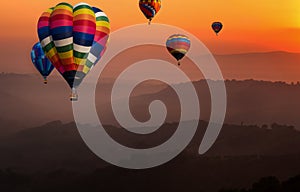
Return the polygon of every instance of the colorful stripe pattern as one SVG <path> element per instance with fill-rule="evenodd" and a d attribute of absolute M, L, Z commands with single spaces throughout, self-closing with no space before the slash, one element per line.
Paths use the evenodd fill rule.
<path fill-rule="evenodd" d="M 212 28 L 217 35 L 222 29 L 223 27 L 223 24 L 220 22 L 215 22 L 212 24 Z"/>
<path fill-rule="evenodd" d="M 86 73 L 88 73 L 91 68 L 100 60 L 106 49 L 106 45 L 109 38 L 110 28 L 110 23 L 108 18 L 106 14 L 101 10 L 99 8 L 93 7 L 93 10 L 95 14 L 96 18 L 96 31 L 93 44 L 87 58 L 87 62 L 84 69 L 82 70 Z"/>
<path fill-rule="evenodd" d="M 32 48 L 31 52 L 31 56 L 32 62 L 36 68 L 39 72 L 44 78 L 46 81 L 47 76 L 51 73 L 54 68 L 54 67 L 50 61 L 46 56 L 44 53 L 44 52 L 40 43 L 38 41 Z"/>
<path fill-rule="evenodd" d="M 50 20 L 50 16 L 53 11 L 54 8 L 49 8 L 51 9 L 46 10 L 41 16 L 38 21 L 38 34 L 41 45 L 47 57 L 59 72 L 62 73 L 64 72 L 63 68 L 61 68 L 62 65 L 54 43 L 52 37 L 50 33 L 50 25 L 49 27 Z"/>
<path fill-rule="evenodd" d="M 190 48 L 191 43 L 188 37 L 184 35 L 179 34 L 175 34 L 171 36 L 167 39 L 166 46 L 168 50 L 174 58 L 178 61 L 182 59 L 188 51 Z"/>
<path fill-rule="evenodd" d="M 90 70 L 91 68 L 100 58 L 106 44 L 109 33 L 109 22 L 105 14 L 106 22 L 102 22 L 103 18 L 98 22 L 97 12 L 94 12 L 94 8 L 85 3 L 80 3 L 74 6 L 67 3 L 60 3 L 50 10 L 53 12 L 47 11 L 39 18 L 38 27 L 38 31 L 40 40 L 47 56 L 52 62 L 52 57 L 58 57 L 55 67 L 63 76 L 71 88 L 78 87 L 81 82 Z M 92 51 L 97 59 L 92 60 L 90 54 Z M 94 47 L 95 43 L 101 44 L 103 47 Z M 47 31 L 47 34 L 43 35 L 43 31 Z M 51 47 L 47 45 L 51 43 Z M 101 54 L 97 54 L 98 51 Z"/>
<path fill-rule="evenodd" d="M 74 66 L 73 53 L 73 10 L 72 6 L 66 3 L 59 3 L 54 9 L 50 17 L 50 21 L 49 23 L 50 29 L 50 33 L 54 43 L 61 62 L 62 66 L 60 66 L 59 70 L 63 73 L 67 71 L 75 70 L 77 69 L 75 65 Z"/>
<path fill-rule="evenodd" d="M 139 6 L 145 17 L 146 17 L 150 22 L 156 14 L 157 14 L 161 7 L 161 0 L 140 0 L 139 2 Z"/>

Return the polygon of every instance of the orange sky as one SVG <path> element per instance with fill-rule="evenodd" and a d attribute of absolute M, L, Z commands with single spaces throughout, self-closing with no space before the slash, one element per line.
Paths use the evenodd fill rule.
<path fill-rule="evenodd" d="M 256 52 L 275 51 L 279 50 L 293 52 L 300 52 L 300 0 L 221 0 L 211 1 L 189 0 L 185 1 L 179 0 L 162 0 L 162 8 L 156 17 L 153 22 L 178 26 L 194 34 L 205 43 L 208 48 L 214 53 L 219 54 L 226 54 L 246 52 Z M 1 58 L 13 55 L 17 55 L 22 59 L 28 59 L 28 52 L 32 45 L 38 40 L 36 30 L 36 25 L 38 18 L 43 11 L 47 8 L 55 5 L 62 1 L 56 0 L 49 1 L 41 0 L 30 1 L 26 0 L 7 0 L 1 3 L 2 7 L 0 14 L 1 28 L 0 32 L 1 50 Z M 112 31 L 125 26 L 147 22 L 138 7 L 138 0 L 86 0 L 85 2 L 104 10 L 109 17 L 111 23 Z M 211 23 L 218 20 L 223 22 L 224 28 L 218 37 L 215 36 L 210 27 Z M 69 0 L 68 2 L 74 5 L 80 1 Z"/>

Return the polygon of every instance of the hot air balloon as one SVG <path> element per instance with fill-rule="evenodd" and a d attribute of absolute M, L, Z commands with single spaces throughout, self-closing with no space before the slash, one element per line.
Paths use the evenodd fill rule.
<path fill-rule="evenodd" d="M 170 54 L 178 61 L 178 65 L 180 65 L 180 61 L 185 55 L 188 51 L 190 47 L 191 43 L 188 37 L 184 35 L 178 34 L 174 34 L 167 39 L 166 46 Z"/>
<path fill-rule="evenodd" d="M 44 53 L 44 52 L 40 43 L 39 42 L 33 45 L 31 52 L 31 58 L 32 62 L 41 75 L 43 76 L 44 80 L 44 84 L 47 84 L 47 78 L 52 71 L 53 71 L 54 67 L 50 61 L 46 56 Z"/>
<path fill-rule="evenodd" d="M 215 22 L 212 24 L 212 28 L 216 34 L 217 36 L 218 34 L 221 30 L 222 30 L 223 26 L 221 22 Z"/>
<path fill-rule="evenodd" d="M 159 11 L 161 7 L 161 0 L 140 0 L 139 3 L 140 10 L 142 11 L 145 17 L 149 20 L 149 23 L 150 25 L 153 18 Z"/>
<path fill-rule="evenodd" d="M 110 31 L 110 25 L 109 20 L 105 13 L 101 10 L 85 3 L 81 3 L 74 6 L 67 3 L 60 3 L 54 7 L 49 9 L 42 14 L 38 22 L 38 35 L 42 46 L 46 55 L 55 67 L 68 83 L 72 90 L 71 101 L 76 101 L 78 98 L 76 91 L 76 89 L 80 84 L 84 78 L 96 63 L 99 61 L 105 50 Z"/>

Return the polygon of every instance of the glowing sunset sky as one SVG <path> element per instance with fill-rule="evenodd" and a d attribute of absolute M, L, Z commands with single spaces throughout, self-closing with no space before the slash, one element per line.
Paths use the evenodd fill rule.
<path fill-rule="evenodd" d="M 161 23 L 178 26 L 194 34 L 205 43 L 208 48 L 214 53 L 219 54 L 228 54 L 246 52 L 285 51 L 292 52 L 300 52 L 300 0 L 218 0 L 214 1 L 194 0 L 162 0 L 162 8 L 153 21 L 155 23 Z M 11 55 L 18 55 L 18 59 L 28 61 L 28 53 L 34 43 L 38 41 L 37 34 L 36 24 L 39 17 L 44 10 L 55 5 L 62 1 L 54 0 L 56 1 L 37 0 L 33 1 L 23 0 L 7 0 L 2 3 L 2 8 L 0 13 L 1 27 L 0 33 L 1 43 L 1 55 L 2 61 L 8 62 Z M 147 22 L 138 7 L 138 0 L 86 0 L 85 2 L 93 6 L 101 8 L 108 16 L 111 23 L 112 31 L 130 25 L 143 23 Z M 213 21 L 222 21 L 225 27 L 218 37 L 215 36 L 210 27 Z M 66 2 L 74 5 L 82 1 L 75 1 L 71 0 Z M 0 71 L 5 69 L 0 64 Z"/>

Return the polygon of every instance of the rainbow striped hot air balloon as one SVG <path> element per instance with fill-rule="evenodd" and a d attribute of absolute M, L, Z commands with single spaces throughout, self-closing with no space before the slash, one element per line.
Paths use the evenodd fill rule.
<path fill-rule="evenodd" d="M 185 56 L 188 51 L 190 47 L 191 43 L 188 37 L 184 35 L 180 34 L 175 34 L 171 36 L 167 39 L 166 45 L 167 49 L 172 56 L 178 61 L 178 65 L 180 65 L 180 60 Z"/>
<path fill-rule="evenodd" d="M 40 43 L 39 42 L 33 45 L 31 52 L 31 58 L 32 62 L 41 75 L 43 76 L 44 80 L 44 84 L 47 84 L 47 78 L 50 74 L 53 71 L 54 67 L 50 61 L 45 55 Z"/>
<path fill-rule="evenodd" d="M 139 3 L 140 10 L 142 11 L 145 17 L 149 20 L 149 24 L 150 24 L 155 15 L 158 13 L 161 7 L 161 0 L 140 0 Z"/>
<path fill-rule="evenodd" d="M 38 22 L 38 35 L 42 46 L 47 56 L 55 67 L 68 83 L 72 90 L 71 101 L 77 100 L 76 89 L 94 65 L 99 61 L 105 50 L 110 31 L 110 26 L 109 19 L 103 11 L 95 7 L 92 7 L 84 2 L 73 6 L 67 3 L 60 3 L 54 7 L 49 9 L 42 14 Z"/>

